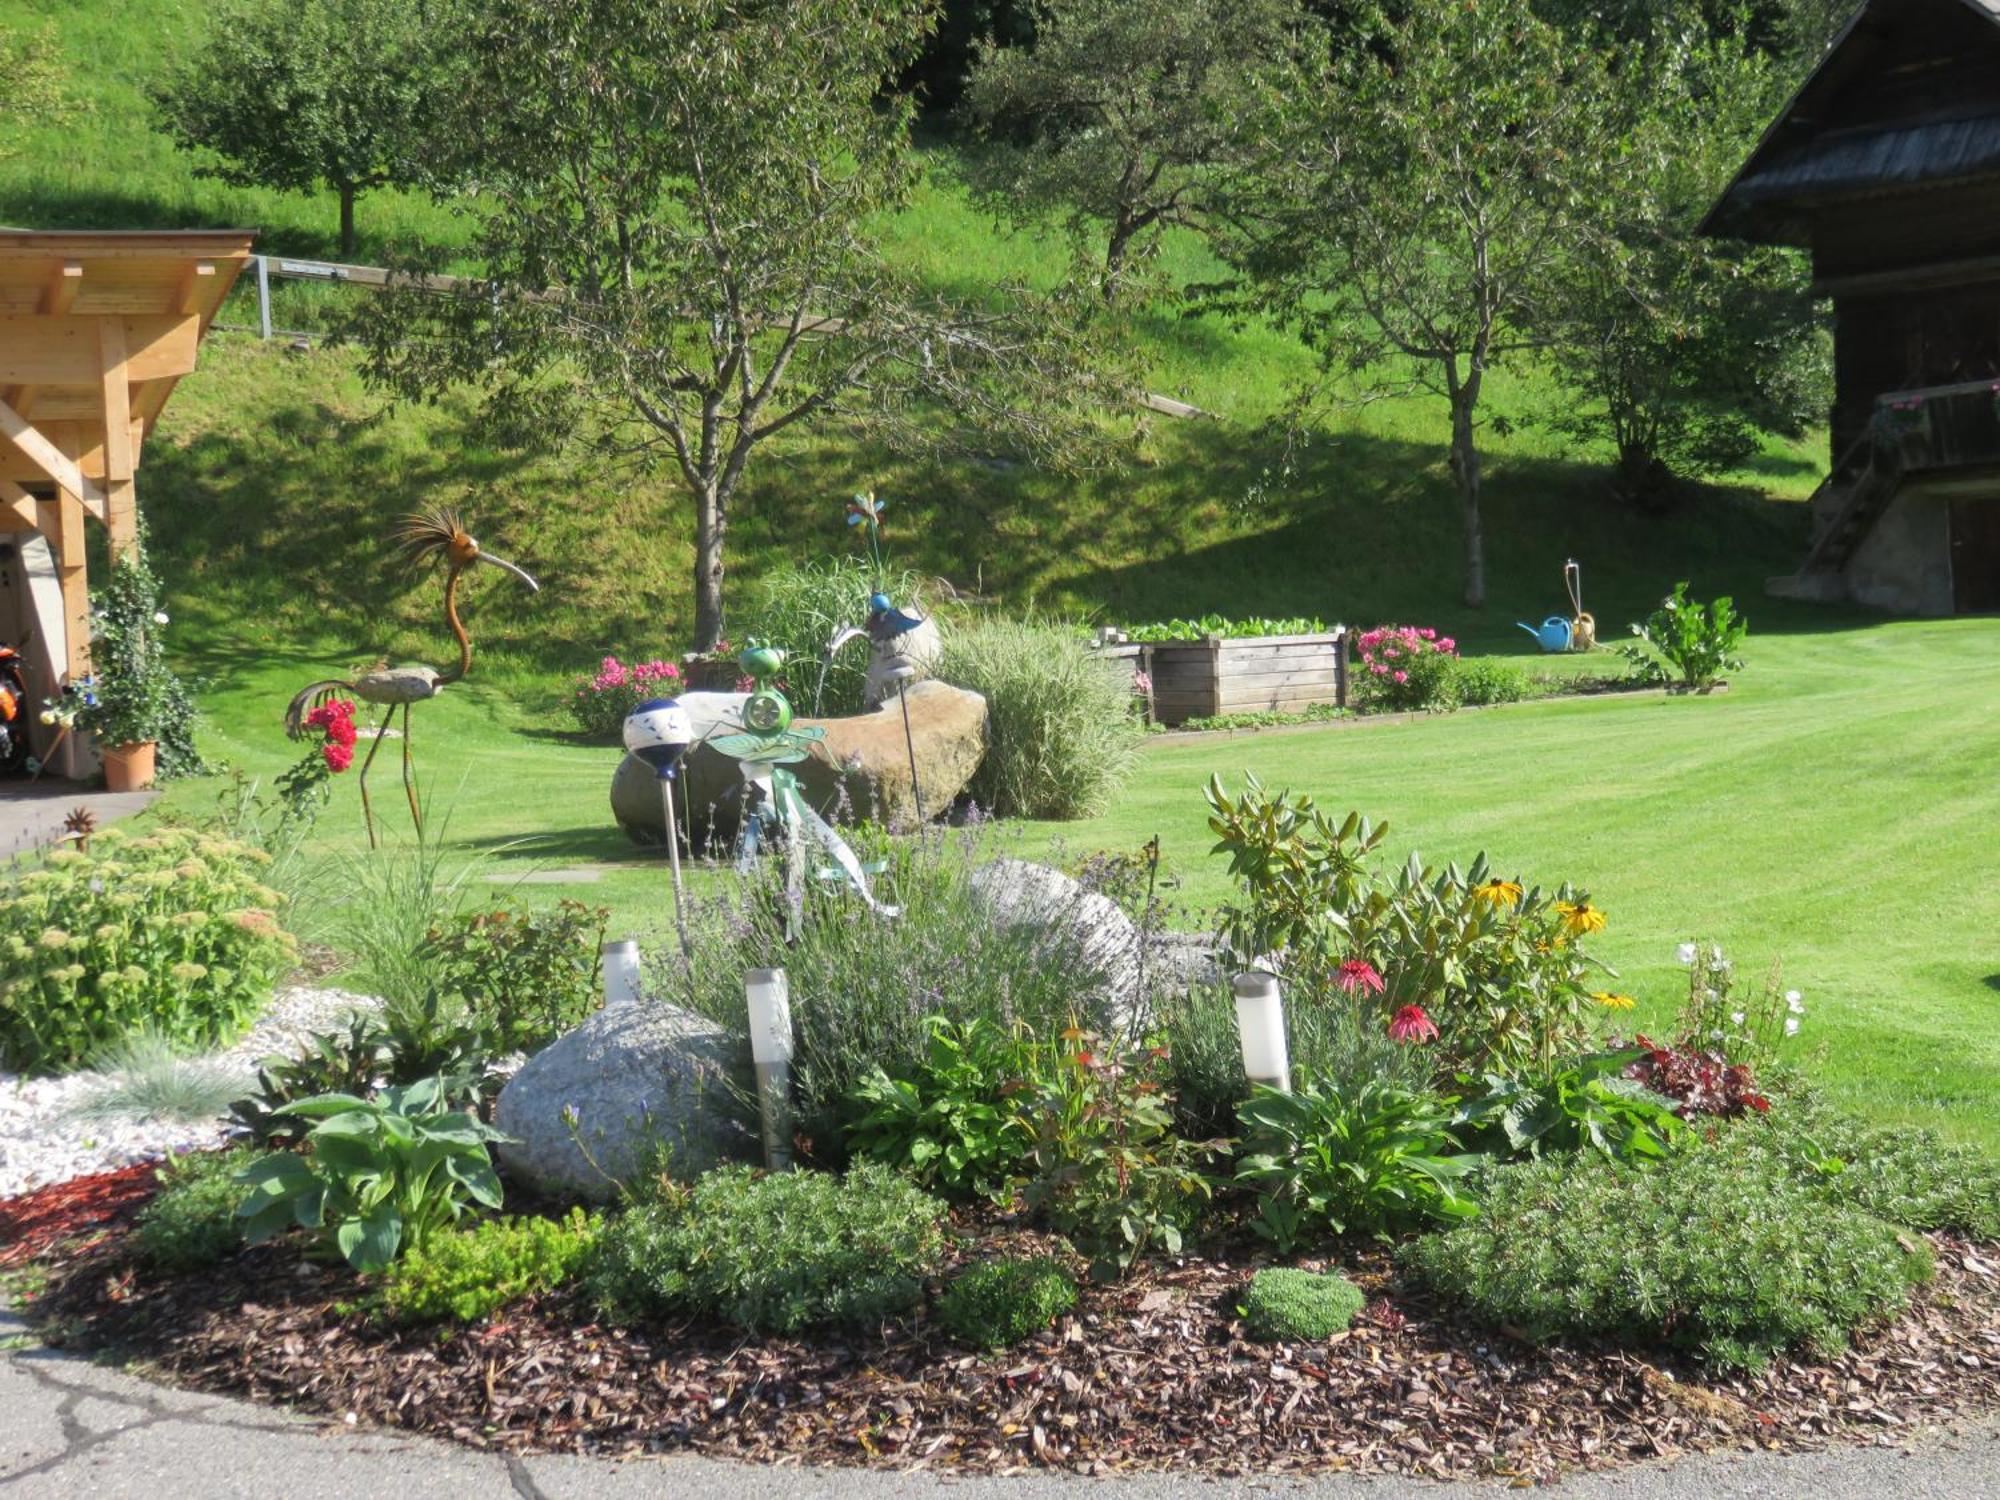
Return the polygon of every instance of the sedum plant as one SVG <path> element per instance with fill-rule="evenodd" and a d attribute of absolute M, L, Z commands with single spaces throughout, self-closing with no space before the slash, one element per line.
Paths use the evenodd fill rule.
<path fill-rule="evenodd" d="M 296 957 L 296 944 L 276 918 L 285 897 L 262 882 L 265 854 L 234 841 L 177 829 L 137 836 L 115 827 L 92 836 L 89 851 L 60 848 L 0 892 L 0 1065 L 26 1073 L 53 1073 L 73 1068 L 145 1028 L 175 1048 L 209 1047 L 236 1038 L 268 1001 L 273 982 Z"/>
<path fill-rule="evenodd" d="M 1270 1267 L 1255 1272 L 1246 1286 L 1241 1312 L 1248 1335 L 1259 1342 L 1318 1343 L 1347 1328 L 1365 1304 L 1365 1296 L 1355 1284 L 1338 1273 L 1318 1274 L 1290 1267 Z"/>
<path fill-rule="evenodd" d="M 1630 626 L 1636 641 L 1621 646 L 1621 653 L 1647 680 L 1698 693 L 1708 693 L 1721 682 L 1724 672 L 1741 671 L 1745 664 L 1738 654 L 1748 631 L 1747 620 L 1735 613 L 1732 598 L 1722 595 L 1706 606 L 1688 597 L 1688 581 L 1681 581 L 1645 622 Z"/>
<path fill-rule="evenodd" d="M 383 1304 L 390 1317 L 399 1322 L 475 1321 L 525 1297 L 555 1290 L 578 1272 L 593 1249 L 602 1230 L 602 1220 L 575 1207 L 565 1219 L 530 1217 L 488 1220 L 465 1229 L 446 1229 L 415 1247 L 389 1267 L 382 1289 Z"/>
<path fill-rule="evenodd" d="M 309 1230 L 359 1272 L 382 1272 L 407 1248 L 423 1245 L 433 1233 L 461 1217 L 474 1204 L 497 1210 L 503 1193 L 488 1153 L 488 1143 L 506 1138 L 471 1115 L 449 1109 L 444 1086 L 435 1078 L 383 1091 L 371 1100 L 343 1094 L 320 1095 L 284 1106 L 283 1112 L 316 1122 L 304 1139 L 310 1154 L 280 1153 L 253 1162 L 237 1179 L 248 1191 L 238 1208 L 249 1243 L 260 1243 L 294 1226 Z"/>

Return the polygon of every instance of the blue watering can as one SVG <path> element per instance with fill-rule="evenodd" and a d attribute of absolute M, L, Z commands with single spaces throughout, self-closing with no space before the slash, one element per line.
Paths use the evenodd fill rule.
<path fill-rule="evenodd" d="M 1572 629 L 1570 621 L 1560 616 L 1550 616 L 1538 627 L 1518 622 L 1518 627 L 1532 635 L 1542 650 L 1550 654 L 1567 652 L 1571 647 Z"/>

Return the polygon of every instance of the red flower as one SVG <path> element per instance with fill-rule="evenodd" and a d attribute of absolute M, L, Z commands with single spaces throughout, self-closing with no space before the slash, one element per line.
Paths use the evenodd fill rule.
<path fill-rule="evenodd" d="M 356 743 L 357 731 L 351 719 L 341 718 L 333 721 L 326 726 L 326 738 L 329 743 L 345 747 L 351 747 Z"/>
<path fill-rule="evenodd" d="M 1420 1005 L 1409 1005 L 1398 1010 L 1388 1025 L 1389 1037 L 1398 1043 L 1421 1042 L 1435 1039 L 1439 1034 L 1438 1029 Z"/>
<path fill-rule="evenodd" d="M 341 743 L 330 739 L 322 748 L 322 753 L 329 770 L 336 773 L 347 771 L 351 765 L 355 754 L 350 744 Z"/>
<path fill-rule="evenodd" d="M 1386 988 L 1383 978 L 1373 965 L 1363 959 L 1351 958 L 1340 964 L 1336 978 L 1338 984 L 1347 994 L 1352 995 L 1363 989 L 1375 994 L 1382 994 Z"/>

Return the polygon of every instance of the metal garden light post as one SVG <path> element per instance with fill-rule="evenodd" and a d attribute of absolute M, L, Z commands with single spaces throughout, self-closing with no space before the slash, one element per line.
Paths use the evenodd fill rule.
<path fill-rule="evenodd" d="M 627 749 L 656 770 L 664 806 L 665 835 L 670 865 L 677 930 L 683 956 L 690 955 L 684 913 L 683 883 L 678 852 L 678 830 L 673 788 L 678 768 L 692 738 L 691 723 L 685 710 L 676 699 L 654 699 L 641 704 L 625 721 L 622 735 Z"/>
<path fill-rule="evenodd" d="M 605 1007 L 641 998 L 641 954 L 638 942 L 628 938 L 604 942 L 600 952 Z"/>
<path fill-rule="evenodd" d="M 751 1047 L 757 1085 L 766 1165 L 772 1170 L 789 1170 L 791 1163 L 791 1113 L 789 1101 L 789 1070 L 794 1051 L 786 971 L 781 968 L 752 968 L 746 972 L 745 984 Z"/>
<path fill-rule="evenodd" d="M 1282 995 L 1276 976 L 1260 971 L 1250 971 L 1236 975 L 1232 981 L 1244 1068 L 1250 1082 L 1282 1092 L 1290 1092 L 1290 1070 Z"/>

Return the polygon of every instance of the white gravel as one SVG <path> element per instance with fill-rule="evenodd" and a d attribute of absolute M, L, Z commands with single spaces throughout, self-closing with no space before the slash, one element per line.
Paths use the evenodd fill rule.
<path fill-rule="evenodd" d="M 0 1071 L 0 1199 L 77 1177 L 223 1143 L 230 1133 L 222 1121 L 200 1124 L 147 1121 L 79 1121 L 71 1113 L 106 1081 L 101 1073 L 81 1072 L 57 1078 L 29 1078 Z M 333 989 L 293 987 L 277 992 L 272 1004 L 250 1033 L 236 1045 L 210 1055 L 211 1060 L 240 1074 L 246 1089 L 254 1083 L 256 1063 L 271 1053 L 292 1054 L 308 1034 L 341 1029 L 351 1011 L 380 1006 L 376 998 Z"/>

